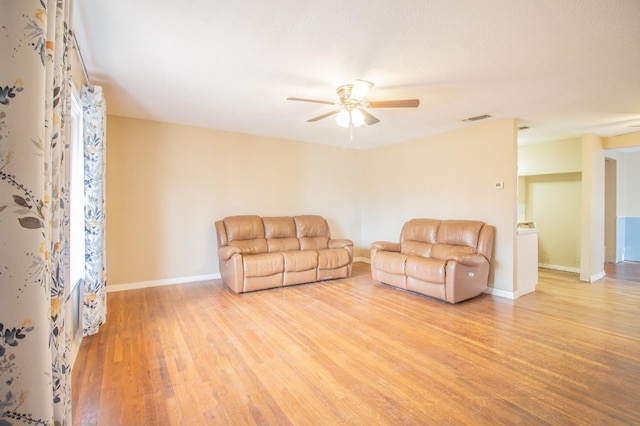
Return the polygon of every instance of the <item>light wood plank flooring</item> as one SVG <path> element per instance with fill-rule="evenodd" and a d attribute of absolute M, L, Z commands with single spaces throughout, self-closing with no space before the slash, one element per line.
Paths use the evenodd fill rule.
<path fill-rule="evenodd" d="M 576 274 L 540 270 L 538 290 L 514 301 L 485 294 L 454 306 L 372 282 L 367 263 L 355 263 L 353 278 L 237 295 L 227 290 L 219 280 L 108 294 L 108 319 L 99 334 L 84 339 L 73 372 L 73 416 L 76 425 L 215 425 L 220 424 L 311 425 L 364 424 L 557 425 L 619 425 L 640 424 L 640 284 L 630 280 L 606 278 L 594 284 L 580 283 Z"/>

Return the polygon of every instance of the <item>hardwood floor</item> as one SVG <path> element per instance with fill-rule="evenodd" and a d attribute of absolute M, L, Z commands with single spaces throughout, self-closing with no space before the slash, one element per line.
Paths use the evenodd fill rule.
<path fill-rule="evenodd" d="M 451 305 L 372 282 L 368 264 L 356 263 L 353 278 L 237 295 L 227 290 L 219 280 L 114 293 L 109 293 L 108 320 L 97 335 L 84 339 L 73 372 L 74 425 L 92 425 L 333 424 L 492 424 L 569 424 L 592 425 L 640 424 L 640 287 L 636 282 L 608 277 L 593 284 L 579 282 L 576 274 L 540 270 L 538 290 L 514 301 L 485 294 L 466 302 Z"/>

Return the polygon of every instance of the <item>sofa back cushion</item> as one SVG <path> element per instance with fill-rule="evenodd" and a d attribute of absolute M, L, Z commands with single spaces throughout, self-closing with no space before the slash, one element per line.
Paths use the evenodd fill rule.
<path fill-rule="evenodd" d="M 404 225 L 401 232 L 400 243 L 407 241 L 415 241 L 432 244 L 436 243 L 436 238 L 441 221 L 434 219 L 412 219 L 407 222 Z"/>
<path fill-rule="evenodd" d="M 444 220 L 441 224 L 438 230 L 436 242 L 438 243 L 462 246 L 468 246 L 473 248 L 475 253 L 481 228 L 483 227 L 484 223 L 480 221 L 458 220 Z"/>
<path fill-rule="evenodd" d="M 263 223 L 260 216 L 246 215 L 244 216 L 235 216 L 227 217 L 223 219 L 225 226 L 228 241 L 256 239 L 265 237 L 265 233 Z"/>
<path fill-rule="evenodd" d="M 328 223 L 323 217 L 316 215 L 293 216 L 296 227 L 296 234 L 300 243 L 300 249 L 304 250 L 323 249 L 328 248 L 328 242 L 330 238 L 330 233 Z"/>
<path fill-rule="evenodd" d="M 456 254 L 473 254 L 477 252 L 477 248 L 479 236 L 484 223 L 479 221 L 455 220 L 446 220 L 441 223 L 437 233 L 436 242 L 431 251 L 431 257 L 442 260 L 445 260 Z"/>
<path fill-rule="evenodd" d="M 223 219 L 224 225 L 229 246 L 234 246 L 240 248 L 243 254 L 255 254 L 267 252 L 267 246 L 262 219 L 259 216 L 247 215 L 245 216 L 233 216 Z"/>
<path fill-rule="evenodd" d="M 440 220 L 430 219 L 412 219 L 405 223 L 401 232 L 400 239 L 401 253 L 411 255 L 426 257 L 430 257 L 433 245 L 436 241 L 437 232 L 440 224 Z"/>
<path fill-rule="evenodd" d="M 300 244 L 296 234 L 296 224 L 292 217 L 263 217 L 263 222 L 265 231 L 265 235 L 269 252 L 276 252 L 300 250 Z"/>

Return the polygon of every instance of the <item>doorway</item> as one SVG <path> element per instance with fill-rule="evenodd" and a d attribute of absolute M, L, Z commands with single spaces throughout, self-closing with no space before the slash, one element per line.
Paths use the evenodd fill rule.
<path fill-rule="evenodd" d="M 605 225 L 604 229 L 605 233 L 605 262 L 610 263 L 618 263 L 622 257 L 618 255 L 617 238 L 617 174 L 617 160 L 610 158 L 605 158 Z"/>

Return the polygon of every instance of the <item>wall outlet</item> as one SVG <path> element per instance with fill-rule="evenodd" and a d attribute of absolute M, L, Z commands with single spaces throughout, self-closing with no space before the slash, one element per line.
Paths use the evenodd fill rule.
<path fill-rule="evenodd" d="M 503 189 L 504 187 L 504 183 L 502 182 L 494 182 L 494 189 Z"/>

